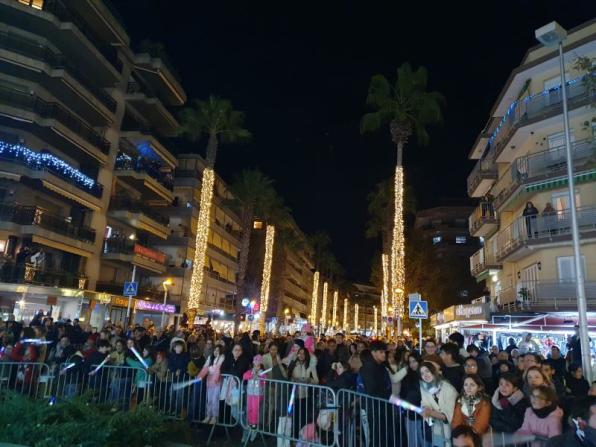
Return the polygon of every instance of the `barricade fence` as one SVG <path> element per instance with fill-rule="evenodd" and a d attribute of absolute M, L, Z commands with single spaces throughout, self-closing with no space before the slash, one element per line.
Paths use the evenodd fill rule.
<path fill-rule="evenodd" d="M 326 386 L 269 379 L 259 377 L 244 381 L 233 375 L 208 376 L 203 381 L 185 374 L 176 374 L 169 371 L 154 372 L 138 367 L 105 364 L 87 366 L 83 363 L 66 363 L 58 365 L 30 362 L 0 362 L 0 392 L 10 391 L 38 399 L 69 399 L 86 394 L 95 402 L 125 411 L 142 404 L 151 406 L 166 417 L 212 425 L 208 440 L 209 444 L 216 427 L 222 427 L 229 438 L 229 428 L 240 425 L 243 430 L 243 446 L 257 438 L 276 437 L 278 447 L 287 447 L 291 445 L 323 447 L 444 447 L 450 445 L 451 424 L 434 421 L 431 426 L 417 411 L 399 406 L 387 400 L 344 389 L 336 391 Z M 490 432 L 483 436 L 483 447 L 544 447 L 547 441 L 535 437 Z"/>

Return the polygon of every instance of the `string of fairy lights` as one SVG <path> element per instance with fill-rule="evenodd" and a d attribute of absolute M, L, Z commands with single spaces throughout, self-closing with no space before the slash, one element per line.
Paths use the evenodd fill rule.
<path fill-rule="evenodd" d="M 209 168 L 205 168 L 203 172 L 201 193 L 199 214 L 197 226 L 195 246 L 195 254 L 189 292 L 188 309 L 198 309 L 200 304 L 200 299 L 202 295 L 204 279 L 204 267 L 207 251 L 210 219 L 215 179 L 215 175 L 213 169 Z"/>
<path fill-rule="evenodd" d="M 359 328 L 358 321 L 359 323 L 358 317 L 359 319 L 359 306 L 356 302 L 356 304 L 354 304 L 354 331 L 357 332 Z"/>
<path fill-rule="evenodd" d="M 318 271 L 315 271 L 313 278 L 313 288 L 311 304 L 311 316 L 310 320 L 314 326 L 317 320 L 318 298 L 319 280 L 320 274 Z"/>
<path fill-rule="evenodd" d="M 378 313 L 377 306 L 373 306 L 374 314 L 373 329 L 375 334 L 378 334 L 378 323 L 377 321 L 378 317 Z"/>
<path fill-rule="evenodd" d="M 268 307 L 268 303 L 270 292 L 271 276 L 271 272 L 273 256 L 273 251 L 275 239 L 275 227 L 272 225 L 267 225 L 266 232 L 264 261 L 261 287 L 260 306 L 260 311 L 261 315 L 260 324 L 264 329 L 265 318 Z"/>
<path fill-rule="evenodd" d="M 346 299 L 345 297 L 344 302 L 343 318 L 343 322 L 342 326 L 344 331 L 348 331 L 348 305 L 349 305 L 347 297 Z"/>
<path fill-rule="evenodd" d="M 326 327 L 327 317 L 327 312 L 328 290 L 328 282 L 325 281 L 323 284 L 323 290 L 322 305 L 320 323 L 322 328 Z"/>
<path fill-rule="evenodd" d="M 394 190 L 395 194 L 393 231 L 391 261 L 391 278 L 392 292 L 391 296 L 392 300 L 393 313 L 396 318 L 401 318 L 403 315 L 403 302 L 405 282 L 405 277 L 404 260 L 405 254 L 404 233 L 403 210 L 403 197 L 404 183 L 403 166 L 396 166 Z"/>

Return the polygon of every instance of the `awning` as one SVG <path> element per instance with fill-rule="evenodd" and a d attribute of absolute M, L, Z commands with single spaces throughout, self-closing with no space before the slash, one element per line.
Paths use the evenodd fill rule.
<path fill-rule="evenodd" d="M 42 185 L 46 188 L 63 196 L 82 205 L 91 210 L 95 211 L 99 211 L 100 207 L 92 202 L 85 199 L 79 195 L 74 194 L 67 191 L 45 180 L 42 180 Z"/>
<path fill-rule="evenodd" d="M 546 190 L 561 188 L 567 186 L 567 179 L 566 177 L 538 183 L 537 183 L 526 186 L 524 191 L 530 193 L 538 192 Z M 575 175 L 575 183 L 583 183 L 596 180 L 596 170 L 592 170 L 587 172 L 586 172 Z"/>

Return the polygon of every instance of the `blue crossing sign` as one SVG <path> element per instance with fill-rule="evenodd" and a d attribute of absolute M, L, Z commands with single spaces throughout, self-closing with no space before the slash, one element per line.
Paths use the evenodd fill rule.
<path fill-rule="evenodd" d="M 409 301 L 409 317 L 413 319 L 428 319 L 428 302 L 419 300 L 417 301 Z"/>
<path fill-rule="evenodd" d="M 125 282 L 124 284 L 123 291 L 123 295 L 126 296 L 136 296 L 138 291 L 138 282 Z"/>

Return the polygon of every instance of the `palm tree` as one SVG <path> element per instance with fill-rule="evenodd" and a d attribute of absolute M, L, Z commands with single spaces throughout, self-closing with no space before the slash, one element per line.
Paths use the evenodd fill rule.
<path fill-rule="evenodd" d="M 245 280 L 249 256 L 251 234 L 255 215 L 261 215 L 266 205 L 266 201 L 274 194 L 272 187 L 273 181 L 264 175 L 261 171 L 254 169 L 242 170 L 242 172 L 229 187 L 229 189 L 234 198 L 229 204 L 233 209 L 237 210 L 241 220 L 241 240 L 238 277 L 237 282 L 237 296 L 240 297 L 236 300 L 235 313 L 235 333 L 240 323 L 240 317 L 242 312 L 241 297 L 246 296 L 245 284 Z"/>
<path fill-rule="evenodd" d="M 443 122 L 441 108 L 445 99 L 440 93 L 427 91 L 428 73 L 424 67 L 420 67 L 414 72 L 409 64 L 405 63 L 397 69 L 397 78 L 394 85 L 391 85 L 385 76 L 378 74 L 371 78 L 366 103 L 375 110 L 364 115 L 360 124 L 361 133 L 376 131 L 388 123 L 392 141 L 397 147 L 397 159 L 395 175 L 394 202 L 394 220 L 390 258 L 392 295 L 396 315 L 401 316 L 403 304 L 403 295 L 405 287 L 403 205 L 403 147 L 414 133 L 420 145 L 427 144 L 429 139 L 427 128 L 430 124 Z"/>
<path fill-rule="evenodd" d="M 215 179 L 214 169 L 219 143 L 238 142 L 250 138 L 250 132 L 243 127 L 244 119 L 244 114 L 233 109 L 231 102 L 211 95 L 207 101 L 193 100 L 193 107 L 188 107 L 182 110 L 180 117 L 181 125 L 178 133 L 185 136 L 192 141 L 198 141 L 204 136 L 209 137 L 206 152 L 206 167 L 203 172 L 201 198 L 196 235 L 195 254 L 189 294 L 188 309 L 188 317 L 192 324 L 198 308 L 204 285 L 203 268 L 207 250 L 207 240 L 211 218 L 211 209 Z"/>
<path fill-rule="evenodd" d="M 213 169 L 215 164 L 219 144 L 245 141 L 251 138 L 251 133 L 244 127 L 244 113 L 233 109 L 231 101 L 211 95 L 206 101 L 198 100 L 193 100 L 193 106 L 184 108 L 180 114 L 180 124 L 179 135 L 185 135 L 190 141 L 198 141 L 204 136 L 208 136 L 208 141 L 206 153 L 206 160 L 207 166 Z"/>

